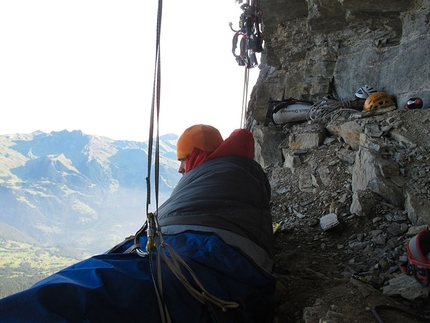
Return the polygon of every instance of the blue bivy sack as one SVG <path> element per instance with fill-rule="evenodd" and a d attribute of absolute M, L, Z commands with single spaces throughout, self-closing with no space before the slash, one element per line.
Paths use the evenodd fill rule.
<path fill-rule="evenodd" d="M 133 239 L 122 245 L 113 252 L 92 257 L 62 270 L 39 282 L 29 289 L 0 300 L 0 322 L 20 323 L 28 322 L 161 322 L 161 316 L 151 272 L 150 258 L 140 256 L 135 253 L 127 254 L 122 252 L 133 244 Z M 177 235 L 164 236 L 164 240 L 180 255 L 195 273 L 208 292 L 223 300 L 236 301 L 241 305 L 236 309 L 229 309 L 225 312 L 211 304 L 203 304 L 197 301 L 174 275 L 165 263 L 161 261 L 161 269 L 163 281 L 163 300 L 173 322 L 268 322 L 271 314 L 274 290 L 274 278 L 258 271 L 248 259 L 236 250 L 225 244 L 220 238 L 213 234 L 185 232 Z M 153 261 L 155 271 L 154 275 L 157 280 L 157 262 Z M 144 246 L 147 238 L 142 236 L 139 243 Z M 193 283 L 193 279 L 189 276 L 189 282 Z"/>

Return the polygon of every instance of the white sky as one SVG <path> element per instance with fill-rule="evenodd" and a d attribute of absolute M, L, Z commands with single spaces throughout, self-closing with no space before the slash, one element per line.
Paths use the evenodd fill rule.
<path fill-rule="evenodd" d="M 16 133 L 30 133 L 37 130 L 48 132 L 65 130 L 81 130 L 86 134 L 106 136 L 115 139 L 144 141 L 148 139 L 153 81 L 157 6 L 158 0 L 13 0 L 0 2 L 0 135 Z M 230 20 L 237 30 L 241 10 L 235 0 L 206 1 L 198 0 L 164 0 L 161 42 L 161 101 L 160 134 L 173 133 L 180 135 L 185 128 L 196 123 L 206 123 L 217 127 L 225 137 L 240 126 L 244 75 L 245 69 L 237 64 L 231 52 L 232 33 L 228 24 Z M 258 75 L 259 68 L 250 69 L 251 78 L 249 94 Z"/>

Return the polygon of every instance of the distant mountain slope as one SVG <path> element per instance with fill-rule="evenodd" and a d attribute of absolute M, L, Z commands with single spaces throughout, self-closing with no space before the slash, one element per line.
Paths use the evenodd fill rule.
<path fill-rule="evenodd" d="M 0 239 L 4 240 L 4 241 L 8 240 L 20 243 L 26 243 L 35 245 L 39 245 L 39 242 L 25 234 L 25 233 L 5 223 L 0 222 Z"/>
<path fill-rule="evenodd" d="M 0 221 L 23 232 L 40 243 L 54 245 L 63 244 L 96 253 L 104 251 L 127 236 L 134 233 L 146 219 L 146 181 L 148 165 L 148 142 L 117 141 L 104 137 L 87 135 L 79 131 L 64 131 L 59 132 L 23 134 L 0 136 Z M 177 171 L 178 163 L 175 156 L 177 136 L 171 134 L 160 137 L 160 183 L 159 188 L 160 204 L 167 198 L 181 177 Z M 154 187 L 153 164 L 150 185 Z"/>

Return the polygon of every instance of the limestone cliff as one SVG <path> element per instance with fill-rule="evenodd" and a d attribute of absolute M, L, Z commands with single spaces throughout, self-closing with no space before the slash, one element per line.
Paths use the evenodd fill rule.
<path fill-rule="evenodd" d="M 398 107 L 402 107 L 408 98 L 417 96 L 422 98 L 426 107 L 430 107 L 430 59 L 430 0 L 370 1 L 356 0 L 261 0 L 261 8 L 263 12 L 263 31 L 265 42 L 265 48 L 261 60 L 259 78 L 253 90 L 249 104 L 248 124 L 262 123 L 265 117 L 268 99 L 281 99 L 285 90 L 285 96 L 299 99 L 318 100 L 330 93 L 343 100 L 353 99 L 356 90 L 366 84 L 388 93 L 396 100 Z"/>
<path fill-rule="evenodd" d="M 248 111 L 248 127 L 252 129 L 256 142 L 256 158 L 263 167 L 282 167 L 294 163 L 297 157 L 291 158 L 291 152 L 298 149 L 321 148 L 326 135 L 337 137 L 348 145 L 349 149 L 357 152 L 356 165 L 368 166 L 369 160 L 363 157 L 366 146 L 359 134 L 370 134 L 363 125 L 369 122 L 361 112 L 364 100 L 353 99 L 356 90 L 362 86 L 368 84 L 391 95 L 396 103 L 390 110 L 403 110 L 404 102 L 411 97 L 421 97 L 424 102 L 423 113 L 430 104 L 430 85 L 428 81 L 430 74 L 430 39 L 427 34 L 430 28 L 430 1 L 417 0 L 405 1 L 383 1 L 379 2 L 346 0 L 342 1 L 289 0 L 273 1 L 262 0 L 265 49 L 262 55 L 259 78 L 253 89 Z M 327 119 L 317 118 L 308 121 L 308 127 L 302 127 L 299 134 L 295 133 L 292 124 L 276 125 L 265 123 L 268 101 L 291 97 L 317 102 L 329 94 L 337 99 L 330 102 L 350 102 L 356 110 L 340 117 Z M 373 192 L 383 196 L 391 204 L 406 208 L 409 196 L 400 183 L 386 185 L 391 188 L 381 191 L 382 185 L 374 185 Z M 422 134 L 426 140 L 429 129 L 427 123 L 418 120 L 398 127 L 411 134 Z M 382 183 L 370 175 L 363 177 L 361 173 L 352 177 L 352 192 L 368 188 L 371 183 Z M 383 137 L 388 135 L 400 141 L 406 141 L 396 137 L 394 131 L 385 130 Z M 410 176 L 395 169 L 395 176 Z M 425 139 L 420 145 L 426 150 L 428 144 Z M 416 146 L 417 135 L 412 135 Z M 397 166 L 402 164 L 392 158 Z M 423 118 L 427 118 L 428 113 L 424 113 Z M 310 142 L 312 147 L 304 146 Z"/>
<path fill-rule="evenodd" d="M 252 91 L 247 113 L 247 126 L 253 133 L 256 143 L 256 159 L 268 173 L 272 188 L 272 207 L 274 222 L 281 225 L 276 237 L 276 262 L 279 276 L 275 322 L 371 322 L 373 310 L 380 304 L 401 304 L 394 301 L 407 299 L 414 306 L 428 296 L 428 290 L 399 270 L 399 265 L 407 259 L 406 244 L 410 238 L 430 226 L 430 166 L 430 64 L 430 0 L 391 1 L 319 0 L 260 0 L 263 15 L 265 44 L 261 58 L 259 78 Z M 275 125 L 271 122 L 267 124 L 266 116 L 269 100 L 279 100 L 284 97 L 313 101 L 315 111 L 338 106 L 334 113 L 301 121 Z M 354 99 L 355 92 L 366 84 L 392 95 L 395 104 L 378 111 L 362 111 L 364 100 Z M 424 109 L 408 110 L 402 107 L 410 97 L 420 97 L 424 103 Z M 323 221 L 329 215 L 338 217 L 334 229 L 324 230 Z M 387 317 L 384 322 L 411 322 L 404 317 Z M 430 308 L 426 300 L 422 308 Z M 363 310 L 366 305 L 372 312 Z"/>

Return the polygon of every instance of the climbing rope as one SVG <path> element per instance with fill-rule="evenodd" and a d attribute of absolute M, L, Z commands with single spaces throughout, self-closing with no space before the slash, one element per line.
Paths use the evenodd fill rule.
<path fill-rule="evenodd" d="M 249 68 L 247 67 L 245 67 L 244 82 L 243 90 L 242 103 L 242 112 L 241 119 L 240 128 L 244 128 L 246 124 L 246 113 L 248 106 L 247 101 L 248 103 L 248 98 L 249 78 Z"/>
<path fill-rule="evenodd" d="M 156 122 L 156 138 L 155 161 L 155 185 L 156 205 L 156 209 L 158 209 L 158 205 L 159 165 L 159 122 L 161 87 L 161 58 L 160 41 L 161 31 L 162 9 L 162 0 L 159 0 L 158 7 L 156 35 L 156 45 L 154 71 L 153 90 L 150 119 L 149 139 L 148 148 L 148 170 L 146 179 L 147 185 L 147 192 L 146 213 L 149 214 L 149 207 L 151 200 L 151 182 L 150 178 L 152 162 L 152 152 L 154 128 L 154 118 Z"/>
<path fill-rule="evenodd" d="M 175 250 L 166 243 L 161 232 L 161 227 L 158 222 L 157 214 L 159 201 L 159 120 L 161 88 L 161 58 L 160 43 L 162 12 L 163 1 L 159 0 L 158 5 L 156 36 L 156 44 L 153 91 L 150 119 L 150 124 L 148 150 L 148 165 L 146 181 L 147 187 L 147 198 L 146 207 L 147 219 L 145 223 L 134 236 L 134 245 L 125 252 L 130 252 L 135 251 L 138 256 L 145 257 L 149 257 L 150 270 L 159 308 L 160 316 L 163 323 L 171 323 L 170 315 L 166 303 L 164 302 L 162 272 L 161 271 L 161 257 L 173 273 L 183 284 L 189 293 L 198 301 L 203 304 L 211 303 L 219 307 L 224 311 L 230 308 L 235 308 L 239 307 L 239 303 L 233 302 L 225 301 L 218 298 L 206 291 L 202 284 L 192 270 Z M 151 177 L 152 155 L 154 136 L 154 120 L 156 123 L 155 155 L 154 159 L 155 169 L 155 188 L 156 211 L 153 213 L 148 211 L 151 203 Z M 139 239 L 146 230 L 147 240 L 146 251 L 143 251 L 139 243 Z M 182 272 L 182 268 L 186 269 L 199 288 L 194 288 Z M 166 248 L 171 256 L 166 255 Z M 157 266 L 153 265 L 156 260 Z"/>
<path fill-rule="evenodd" d="M 307 119 L 313 121 L 330 122 L 342 117 L 347 118 L 351 115 L 358 112 L 363 107 L 355 105 L 355 100 L 337 100 L 330 97 L 324 97 L 324 98 L 311 106 L 307 114 Z"/>
<path fill-rule="evenodd" d="M 154 135 L 154 119 L 156 123 L 155 156 L 155 162 L 154 173 L 156 210 L 158 210 L 159 198 L 159 118 L 160 108 L 161 86 L 161 50 L 160 41 L 163 1 L 159 0 L 158 5 L 156 31 L 156 39 L 155 54 L 153 88 L 152 101 L 150 115 L 150 121 L 148 147 L 147 178 L 146 176 L 147 195 L 146 208 L 147 220 L 140 230 L 136 233 L 134 241 L 135 250 L 138 255 L 144 257 L 149 256 L 150 270 L 159 308 L 160 316 L 163 323 L 170 323 L 171 319 L 166 305 L 164 301 L 161 275 L 161 271 L 158 275 L 158 279 L 155 279 L 155 274 L 154 261 L 152 255 L 152 251 L 157 249 L 156 233 L 156 229 L 153 212 L 149 212 L 149 206 L 151 203 L 151 177 L 152 159 Z M 139 242 L 139 238 L 146 229 L 147 231 L 148 242 L 146 248 L 146 252 L 142 250 Z M 160 268 L 160 260 L 157 254 L 157 272 Z"/>

